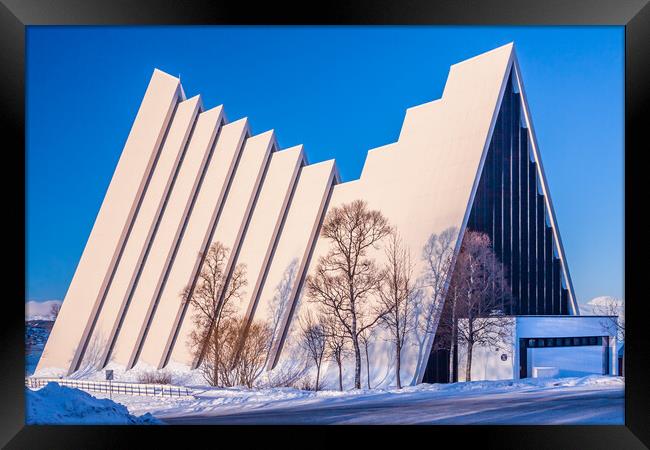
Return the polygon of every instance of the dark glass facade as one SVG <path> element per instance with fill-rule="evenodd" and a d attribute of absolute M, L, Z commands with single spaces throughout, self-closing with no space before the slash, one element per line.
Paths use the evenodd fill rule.
<path fill-rule="evenodd" d="M 546 206 L 546 199 L 541 190 L 537 164 L 533 161 L 532 150 L 529 145 L 528 129 L 523 126 L 520 93 L 514 92 L 511 77 L 508 82 L 468 222 L 467 229 L 486 233 L 490 238 L 497 256 L 504 265 L 514 300 L 507 309 L 506 314 L 552 315 L 568 314 L 566 287 Z"/>
<path fill-rule="evenodd" d="M 506 276 L 511 287 L 513 300 L 506 307 L 505 313 L 509 315 L 569 315 L 567 284 L 563 274 L 546 206 L 546 198 L 541 191 L 537 165 L 534 161 L 528 130 L 523 124 L 520 94 L 513 90 L 512 74 L 508 81 L 467 224 L 467 229 L 485 233 L 490 237 L 496 255 L 505 266 Z M 455 375 L 437 365 L 444 358 L 443 352 L 450 353 L 441 345 L 440 336 L 436 337 L 423 382 L 446 382 L 455 380 Z M 446 367 L 450 367 L 447 359 Z"/>

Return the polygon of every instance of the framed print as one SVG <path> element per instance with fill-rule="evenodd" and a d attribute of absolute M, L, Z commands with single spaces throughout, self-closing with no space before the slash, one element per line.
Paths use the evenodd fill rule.
<path fill-rule="evenodd" d="M 412 3 L 408 9 L 393 3 L 329 5 L 318 14 L 194 2 L 186 5 L 6 1 L 2 8 L 5 118 L 15 142 L 8 153 L 7 191 L 14 193 L 8 219 L 25 244 L 16 246 L 15 276 L 4 330 L 5 400 L 3 443 L 9 448 L 109 448 L 190 436 L 232 438 L 253 426 L 264 432 L 240 435 L 262 443 L 292 435 L 307 445 L 318 435 L 331 441 L 359 433 L 369 440 L 418 433 L 423 440 L 441 435 L 498 448 L 643 448 L 650 443 L 643 327 L 644 304 L 637 272 L 642 269 L 640 219 L 642 132 L 646 116 L 650 8 L 642 1 L 617 4 L 582 2 L 550 8 L 522 1 L 471 5 Z"/>

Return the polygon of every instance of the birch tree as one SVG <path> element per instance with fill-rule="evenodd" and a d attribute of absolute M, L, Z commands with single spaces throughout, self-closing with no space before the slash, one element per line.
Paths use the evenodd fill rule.
<path fill-rule="evenodd" d="M 319 258 L 314 273 L 307 278 L 307 300 L 318 304 L 321 310 L 335 318 L 349 338 L 352 345 L 355 361 L 354 384 L 356 389 L 361 389 L 361 353 L 359 337 L 363 332 L 376 324 L 382 318 L 369 305 L 371 294 L 375 291 L 381 274 L 374 261 L 367 256 L 370 249 L 377 249 L 380 241 L 390 233 L 391 229 L 386 218 L 378 210 L 369 210 L 365 201 L 357 200 L 334 208 L 327 214 L 320 234 L 330 242 L 330 249 L 326 255 Z"/>
<path fill-rule="evenodd" d="M 183 301 L 190 304 L 194 310 L 193 321 L 195 326 L 190 336 L 190 343 L 193 349 L 196 360 L 200 362 L 205 359 L 203 367 L 205 379 L 212 385 L 217 386 L 221 384 L 220 368 L 222 363 L 222 356 L 226 351 L 228 342 L 237 331 L 233 331 L 234 324 L 224 330 L 224 323 L 233 319 L 236 311 L 236 302 L 240 300 L 244 289 L 247 284 L 245 266 L 241 264 L 235 267 L 230 278 L 226 273 L 226 267 L 230 250 L 219 242 L 215 242 L 206 252 L 198 278 L 194 286 L 188 285 L 183 291 L 182 295 Z"/>
<path fill-rule="evenodd" d="M 338 376 L 339 390 L 343 392 L 343 362 L 348 353 L 349 353 L 348 344 L 349 337 L 340 321 L 333 315 L 325 316 L 324 325 L 327 346 L 326 353 L 327 359 L 336 363 L 338 370 Z"/>
<path fill-rule="evenodd" d="M 387 261 L 380 277 L 378 292 L 379 300 L 377 308 L 381 322 L 389 332 L 389 339 L 395 349 L 395 376 L 398 389 L 402 388 L 400 373 L 401 369 L 401 354 L 410 334 L 417 326 L 416 317 L 417 307 L 416 286 L 413 279 L 413 266 L 411 262 L 409 251 L 404 245 L 402 240 L 394 231 L 390 236 L 385 252 Z"/>
<path fill-rule="evenodd" d="M 360 343 L 364 350 L 366 365 L 367 387 L 371 390 L 370 375 L 370 364 L 369 347 L 372 341 L 374 333 L 373 334 L 374 328 L 369 328 L 364 330 L 360 333 L 359 338 Z"/>
<path fill-rule="evenodd" d="M 50 307 L 50 315 L 52 319 L 50 320 L 55 321 L 57 320 L 61 307 L 61 303 L 52 303 Z"/>
<path fill-rule="evenodd" d="M 326 330 L 320 319 L 316 317 L 309 311 L 305 316 L 300 319 L 300 342 L 301 346 L 309 358 L 313 361 L 316 368 L 316 372 L 315 391 L 319 391 L 320 372 L 327 348 L 327 337 Z"/>
<path fill-rule="evenodd" d="M 509 337 L 509 329 L 504 315 L 505 307 L 510 299 L 510 290 L 506 280 L 504 267 L 493 252 L 489 238 L 486 234 L 469 231 L 464 236 L 460 252 L 455 263 L 449 294 L 455 297 L 455 316 L 462 320 L 463 326 L 458 326 L 456 319 L 447 327 L 456 331 L 459 342 L 467 346 L 466 381 L 471 381 L 472 357 L 474 345 L 500 347 Z M 452 348 L 455 341 L 451 341 Z"/>
<path fill-rule="evenodd" d="M 451 274 L 454 258 L 454 249 L 458 235 L 456 227 L 450 227 L 438 234 L 432 234 L 427 241 L 423 249 L 422 256 L 425 263 L 425 273 L 423 279 L 423 286 L 429 289 L 428 301 L 423 305 L 425 312 L 425 321 L 421 325 L 422 331 L 427 335 L 435 335 L 437 331 L 441 338 L 438 343 L 441 347 L 447 348 L 451 342 L 456 342 L 456 329 L 451 325 L 456 323 L 456 310 L 457 296 L 448 286 L 451 280 Z M 454 369 L 454 358 L 455 346 L 451 344 L 449 362 L 449 372 L 453 377 Z M 444 311 L 452 316 L 442 316 Z M 445 303 L 449 303 L 445 309 Z"/>

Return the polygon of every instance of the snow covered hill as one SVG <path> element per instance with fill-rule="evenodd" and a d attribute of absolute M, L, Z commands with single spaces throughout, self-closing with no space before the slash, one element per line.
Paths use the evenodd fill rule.
<path fill-rule="evenodd" d="M 62 302 L 61 300 L 49 300 L 47 301 L 29 301 L 25 303 L 25 320 L 28 321 L 40 320 L 45 321 L 50 321 L 54 320 L 54 317 L 52 309 L 55 305 L 61 306 Z"/>
<path fill-rule="evenodd" d="M 598 315 L 604 312 L 609 313 L 616 311 L 620 316 L 624 310 L 624 305 L 623 301 L 617 298 L 609 296 L 599 296 L 590 300 L 586 303 L 581 305 L 581 313 L 585 315 L 589 315 L 593 314 Z"/>

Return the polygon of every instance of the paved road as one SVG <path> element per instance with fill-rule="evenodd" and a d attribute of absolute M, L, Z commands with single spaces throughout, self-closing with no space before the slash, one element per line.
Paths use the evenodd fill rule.
<path fill-rule="evenodd" d="M 624 390 L 620 388 L 609 388 L 577 387 L 548 390 L 468 394 L 449 396 L 441 395 L 419 396 L 408 394 L 396 395 L 380 400 L 343 401 L 333 404 L 292 406 L 217 415 L 203 415 L 162 418 L 166 422 L 172 424 L 542 424 L 624 424 Z"/>

